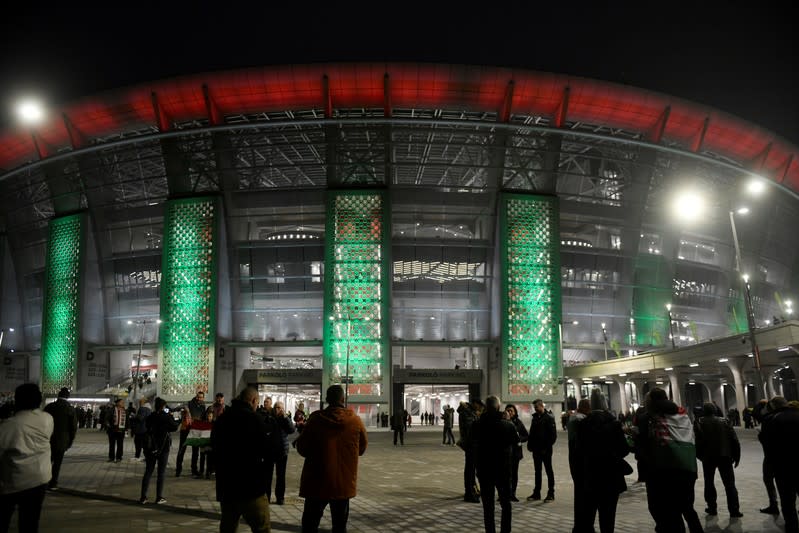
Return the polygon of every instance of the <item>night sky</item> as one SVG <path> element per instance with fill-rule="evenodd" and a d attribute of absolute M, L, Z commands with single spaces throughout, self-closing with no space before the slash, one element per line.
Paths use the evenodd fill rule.
<path fill-rule="evenodd" d="M 517 67 L 575 75 L 638 86 L 710 105 L 761 125 L 799 145 L 799 113 L 797 73 L 799 45 L 790 2 L 701 2 L 701 7 L 685 2 L 560 2 L 558 7 L 543 7 L 547 2 L 330 2 L 317 6 L 309 2 L 292 2 L 301 7 L 289 8 L 254 2 L 127 2 L 131 7 L 74 8 L 90 2 L 63 2 L 47 8 L 36 2 L 5 8 L 0 26 L 0 105 L 3 112 L 1 126 L 10 124 L 13 98 L 33 91 L 53 106 L 110 89 L 184 74 L 276 64 L 340 61 L 420 61 Z M 225 4 L 244 8 L 219 11 Z"/>

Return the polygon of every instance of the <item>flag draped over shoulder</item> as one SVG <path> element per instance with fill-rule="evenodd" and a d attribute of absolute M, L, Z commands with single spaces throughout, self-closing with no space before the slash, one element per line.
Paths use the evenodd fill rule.
<path fill-rule="evenodd" d="M 212 423 L 204 421 L 192 421 L 187 438 L 185 442 L 185 446 L 196 446 L 205 447 L 211 445 L 211 435 Z"/>
<path fill-rule="evenodd" d="M 670 414 L 660 415 L 653 418 L 651 429 L 654 442 L 654 464 L 657 469 L 676 469 L 694 472 L 697 471 L 695 442 L 692 424 L 684 409 L 680 407 L 677 414 Z"/>

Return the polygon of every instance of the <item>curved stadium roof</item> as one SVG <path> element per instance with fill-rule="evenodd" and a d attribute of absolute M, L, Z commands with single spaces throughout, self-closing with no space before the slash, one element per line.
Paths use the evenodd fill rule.
<path fill-rule="evenodd" d="M 536 117 L 536 126 L 574 129 L 581 126 L 595 126 L 608 134 L 722 160 L 777 182 L 795 193 L 799 193 L 799 148 L 769 131 L 718 110 L 650 91 L 589 79 L 524 70 L 456 65 L 386 63 L 358 63 L 276 66 L 226 72 L 208 73 L 149 83 L 89 98 L 68 106 L 51 115 L 50 121 L 31 132 L 22 129 L 0 134 L 0 178 L 37 161 L 63 153 L 120 140 L 119 134 L 129 137 L 226 125 L 226 116 L 313 109 L 321 110 L 320 118 L 333 118 L 334 110 L 358 108 L 382 109 L 385 116 L 390 117 L 394 108 L 452 109 L 488 114 L 498 122 L 514 123 L 514 117 Z"/>

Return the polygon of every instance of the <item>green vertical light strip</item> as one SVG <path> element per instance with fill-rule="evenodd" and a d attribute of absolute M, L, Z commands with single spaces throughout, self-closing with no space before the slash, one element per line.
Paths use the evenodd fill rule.
<path fill-rule="evenodd" d="M 350 191 L 333 190 L 328 192 L 325 250 L 325 265 L 323 387 L 349 381 L 348 394 L 350 402 L 370 403 L 374 402 L 387 403 L 390 395 L 389 290 L 390 211 L 383 191 L 364 190 Z"/>
<path fill-rule="evenodd" d="M 219 202 L 216 198 L 201 197 L 167 201 L 164 228 L 164 243 L 162 263 L 161 298 L 160 312 L 162 321 L 160 329 L 159 396 L 169 400 L 181 400 L 194 396 L 197 390 L 209 391 L 213 383 L 213 362 L 216 322 L 216 293 L 218 225 Z"/>
<path fill-rule="evenodd" d="M 76 214 L 50 220 L 49 227 L 42 326 L 41 361 L 41 390 L 46 395 L 57 394 L 63 386 L 74 390 L 77 385 L 76 376 L 80 326 L 80 292 L 82 287 L 81 278 L 84 241 L 85 214 Z"/>
<path fill-rule="evenodd" d="M 635 272 L 633 299 L 633 306 L 636 330 L 636 339 L 638 347 L 665 346 L 671 347 L 668 313 L 666 305 L 673 302 L 674 283 L 672 271 L 667 259 L 660 255 L 641 253 L 636 257 L 634 266 Z"/>
<path fill-rule="evenodd" d="M 559 210 L 557 197 L 513 194 L 502 194 L 500 211 L 502 295 L 502 382 L 503 400 L 530 401 L 538 397 L 559 395 L 558 379 L 561 373 L 561 357 L 559 347 L 559 327 L 561 316 Z"/>

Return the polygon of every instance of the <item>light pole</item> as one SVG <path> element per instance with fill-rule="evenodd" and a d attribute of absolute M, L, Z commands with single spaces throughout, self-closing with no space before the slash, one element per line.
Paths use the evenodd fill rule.
<path fill-rule="evenodd" d="M 767 397 L 761 366 L 761 361 L 759 347 L 756 340 L 754 313 L 751 298 L 749 279 L 748 275 L 741 273 L 741 258 L 740 249 L 735 222 L 734 212 L 730 209 L 729 217 L 734 244 L 736 265 L 736 271 L 741 277 L 743 283 L 745 306 L 747 318 L 747 323 L 750 341 L 754 360 L 754 364 L 758 385 L 758 391 L 762 399 Z M 742 208 L 737 211 L 743 215 L 748 212 L 748 208 Z"/>
<path fill-rule="evenodd" d="M 606 323 L 601 323 L 601 327 L 603 336 L 604 352 L 604 357 L 606 361 L 608 360 L 607 341 L 608 341 L 606 331 Z"/>
<path fill-rule="evenodd" d="M 673 319 L 671 311 L 672 307 L 672 303 L 668 303 L 666 306 L 668 318 L 669 326 L 669 333 L 672 345 L 672 349 L 676 349 L 673 331 Z"/>
<path fill-rule="evenodd" d="M 152 320 L 143 319 L 135 321 L 129 320 L 128 319 L 127 324 L 136 324 L 141 326 L 140 339 L 140 344 L 137 357 L 136 371 L 133 380 L 132 392 L 133 390 L 132 400 L 136 400 L 138 396 L 138 381 L 139 377 L 145 330 L 147 324 L 154 323 L 160 324 L 162 322 L 160 319 Z"/>

